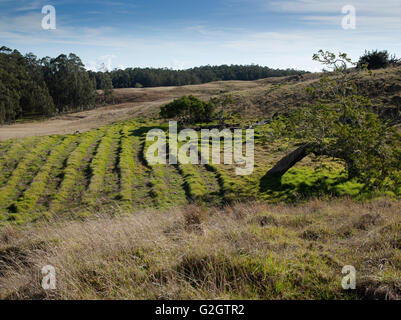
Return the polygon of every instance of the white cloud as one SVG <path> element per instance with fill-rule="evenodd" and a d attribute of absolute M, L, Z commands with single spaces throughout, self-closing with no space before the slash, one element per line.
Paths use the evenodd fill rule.
<path fill-rule="evenodd" d="M 203 25 L 193 25 L 195 26 L 190 26 L 185 28 L 186 31 L 192 32 L 206 37 L 215 38 L 219 37 L 219 38 L 223 37 L 227 37 L 227 36 L 232 34 L 235 32 L 242 32 L 243 30 L 244 29 L 236 28 L 213 28 Z"/>
<path fill-rule="evenodd" d="M 187 62 L 175 59 L 173 59 L 173 62 L 171 64 L 171 68 L 177 70 L 181 70 L 186 68 L 190 66 L 190 63 L 189 66 Z"/>
<path fill-rule="evenodd" d="M 37 0 L 35 1 L 21 1 L 23 2 L 22 6 L 15 9 L 17 11 L 30 11 L 40 9 L 45 3 L 45 2 L 41 0 Z"/>
<path fill-rule="evenodd" d="M 13 17 L 5 16 L 1 16 L 0 21 L 0 32 L 6 32 L 11 33 L 15 32 L 20 33 L 33 33 L 41 30 L 41 23 L 43 16 L 40 12 L 35 13 L 26 13 L 28 14 Z"/>

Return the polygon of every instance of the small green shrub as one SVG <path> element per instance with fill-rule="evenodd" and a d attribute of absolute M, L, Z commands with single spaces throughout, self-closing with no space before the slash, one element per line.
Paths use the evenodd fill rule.
<path fill-rule="evenodd" d="M 373 50 L 371 51 L 365 51 L 364 55 L 360 57 L 358 64 L 358 68 L 362 68 L 365 64 L 369 70 L 384 68 L 388 67 L 390 64 L 390 59 L 388 51 L 384 50 L 384 51 Z"/>
<path fill-rule="evenodd" d="M 176 119 L 183 123 L 192 123 L 207 122 L 211 121 L 214 114 L 215 107 L 213 103 L 209 102 L 205 102 L 191 95 L 189 96 L 184 96 L 172 102 L 161 107 L 160 116 L 165 119 Z"/>

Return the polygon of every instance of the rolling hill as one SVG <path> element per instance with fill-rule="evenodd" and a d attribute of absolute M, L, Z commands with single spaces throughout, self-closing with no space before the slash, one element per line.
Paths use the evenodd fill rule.
<path fill-rule="evenodd" d="M 184 95 L 193 95 L 205 99 L 222 94 L 231 93 L 236 101 L 232 111 L 249 123 L 272 116 L 276 112 L 284 112 L 301 106 L 311 101 L 305 89 L 310 86 L 317 87 L 320 75 L 315 73 L 296 76 L 270 78 L 253 81 L 223 81 L 204 84 L 173 87 L 114 89 L 115 104 L 92 110 L 57 116 L 53 118 L 33 122 L 25 121 L 11 125 L 0 126 L 0 140 L 14 138 L 55 134 L 66 134 L 84 131 L 133 117 L 150 118 L 157 117 L 160 106 Z M 366 73 L 358 73 L 351 71 L 349 76 L 358 78 L 360 92 L 369 96 L 375 104 L 397 109 L 400 115 L 401 101 L 401 66 L 384 69 L 375 70 L 371 77 Z"/>
<path fill-rule="evenodd" d="M 347 178 L 343 164 L 339 159 L 324 158 L 323 165 L 313 156 L 307 157 L 284 175 L 280 184 L 263 181 L 262 177 L 278 160 L 297 145 L 293 140 L 271 138 L 269 125 L 255 127 L 255 170 L 250 176 L 236 176 L 234 165 L 150 165 L 144 156 L 149 146 L 145 139 L 148 131 L 153 128 L 168 129 L 167 124 L 157 119 L 159 107 L 177 97 L 190 94 L 206 99 L 224 93 L 231 93 L 236 101 L 231 110 L 238 125 L 245 127 L 258 120 L 269 118 L 276 112 L 283 113 L 309 102 L 311 98 L 304 92 L 307 86 L 317 86 L 319 74 L 308 74 L 301 77 L 272 78 L 248 82 L 237 81 L 217 82 L 194 86 L 115 90 L 116 104 L 89 111 L 58 116 L 51 119 L 0 126 L 0 298 L 153 298 L 247 298 L 330 299 L 399 298 L 400 245 L 399 240 L 400 224 L 398 195 L 389 192 L 373 200 L 378 195 L 363 193 L 363 185 Z M 359 90 L 369 95 L 375 104 L 383 104 L 392 116 L 400 116 L 401 66 L 375 71 L 372 76 L 351 72 L 349 77 L 358 77 Z M 60 288 L 55 292 L 42 292 L 35 280 L 35 266 L 49 261 L 61 271 Z M 361 271 L 363 280 L 355 293 L 344 292 L 340 287 L 341 266 L 352 263 Z"/>

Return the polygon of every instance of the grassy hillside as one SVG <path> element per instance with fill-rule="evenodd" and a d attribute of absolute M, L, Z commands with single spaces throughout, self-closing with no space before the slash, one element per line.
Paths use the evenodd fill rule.
<path fill-rule="evenodd" d="M 215 82 L 199 85 L 176 87 L 169 87 L 134 89 L 115 89 L 116 100 L 120 103 L 127 103 L 148 102 L 161 99 L 170 100 L 179 96 L 191 94 L 205 99 L 223 93 L 232 93 L 235 99 L 235 105 L 233 109 L 243 118 L 254 120 L 261 117 L 268 117 L 277 112 L 285 112 L 295 108 L 302 107 L 305 103 L 312 102 L 306 91 L 307 86 L 317 88 L 321 74 L 316 73 L 294 76 L 270 78 L 253 81 L 233 81 Z M 358 84 L 359 93 L 370 97 L 375 105 L 382 105 L 388 107 L 401 107 L 399 98 L 401 97 L 401 65 L 372 71 L 372 76 L 367 72 L 358 72 L 354 70 L 349 71 L 348 77 L 355 79 Z M 155 115 L 159 108 L 155 106 L 147 109 L 147 115 Z"/>
<path fill-rule="evenodd" d="M 295 108 L 301 107 L 306 103 L 313 101 L 307 93 L 305 88 L 310 87 L 317 89 L 320 75 L 315 73 L 303 75 L 302 78 L 292 77 L 269 79 L 255 81 L 259 84 L 257 87 L 239 91 L 235 93 L 236 101 L 236 105 L 241 106 L 236 109 L 239 113 L 243 109 L 247 115 L 252 115 L 256 117 L 264 117 L 273 115 L 276 112 L 286 112 Z M 354 69 L 349 72 L 348 77 L 354 79 L 358 85 L 358 93 L 371 98 L 374 105 L 381 106 L 398 108 L 398 114 L 401 114 L 401 106 L 400 102 L 401 92 L 401 66 L 373 71 L 371 76 L 368 72 L 356 72 Z"/>
<path fill-rule="evenodd" d="M 144 139 L 152 127 L 168 131 L 168 125 L 154 117 L 161 104 L 183 94 L 194 94 L 205 98 L 223 93 L 232 92 L 235 100 L 233 121 L 244 127 L 258 119 L 269 117 L 275 112 L 302 106 L 309 99 L 305 92 L 306 86 L 316 86 L 318 75 L 311 74 L 298 78 L 281 78 L 244 82 L 222 82 L 196 86 L 146 89 L 120 89 L 115 95 L 123 104 L 90 113 L 96 120 L 81 119 L 79 114 L 70 115 L 71 122 L 53 118 L 52 136 L 41 130 L 38 137 L 32 137 L 32 124 L 2 127 L 22 134 L 27 138 L 2 140 L 0 146 L 0 298 L 125 298 L 180 299 L 184 298 L 329 299 L 400 298 L 400 201 L 401 189 L 376 193 L 365 191 L 362 184 L 348 178 L 341 160 L 330 158 L 306 157 L 284 175 L 280 181 L 263 179 L 264 175 L 280 159 L 297 146 L 297 141 L 273 138 L 269 124 L 255 127 L 255 168 L 250 176 L 236 176 L 235 165 L 152 165 L 146 161 L 145 154 L 150 144 Z M 373 72 L 373 77 L 351 72 L 348 76 L 356 76 L 361 90 L 369 94 L 375 104 L 381 103 L 399 112 L 401 69 L 397 67 Z M 58 273 L 58 289 L 52 293 L 41 290 L 38 269 L 48 264 L 55 266 Z M 349 293 L 341 289 L 342 267 L 351 264 L 358 270 L 358 290 Z M 85 127 L 81 133 L 62 126 L 74 122 L 73 129 Z M 123 106 L 135 104 L 136 112 Z M 46 123 L 38 122 L 36 126 L 43 127 Z"/>

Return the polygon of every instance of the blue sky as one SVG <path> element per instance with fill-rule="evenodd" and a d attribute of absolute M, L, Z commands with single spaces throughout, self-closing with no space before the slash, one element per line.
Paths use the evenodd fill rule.
<path fill-rule="evenodd" d="M 88 69 L 100 69 L 103 63 L 109 69 L 140 66 L 163 67 L 179 69 L 202 65 L 237 64 L 257 64 L 277 68 L 292 68 L 318 71 L 321 65 L 311 61 L 312 54 L 320 49 L 347 52 L 355 60 L 367 49 L 386 49 L 401 57 L 401 0 L 395 0 L 246 0 L 136 0 L 128 1 L 94 0 L 90 1 L 62 0 L 0 0 L 0 41 L 2 45 L 17 49 L 23 53 L 32 52 L 41 57 L 73 52 L 81 57 Z M 56 8 L 57 30 L 42 30 L 41 25 L 43 17 L 42 6 L 51 4 Z M 344 16 L 341 11 L 343 5 L 353 5 L 356 10 L 356 29 L 343 30 L 341 23 Z"/>

